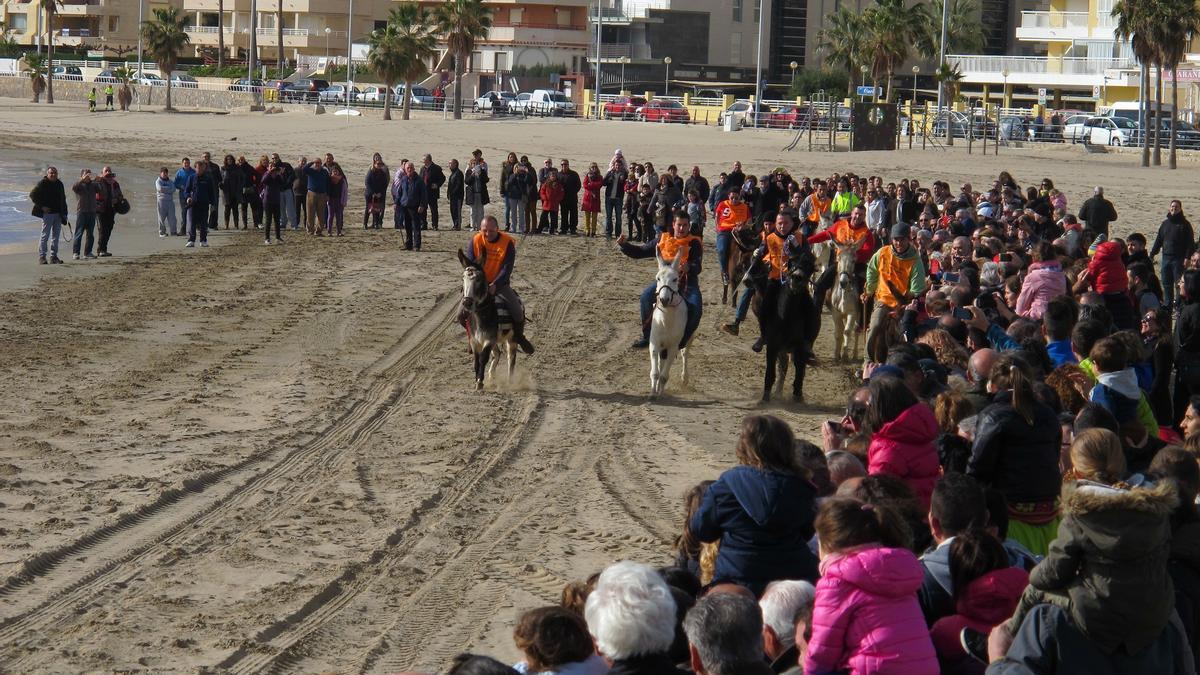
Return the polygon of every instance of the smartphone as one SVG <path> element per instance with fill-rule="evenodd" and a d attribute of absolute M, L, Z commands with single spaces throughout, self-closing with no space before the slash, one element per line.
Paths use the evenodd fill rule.
<path fill-rule="evenodd" d="M 958 308 L 953 311 L 953 316 L 959 319 L 964 321 L 972 319 L 973 314 L 972 316 L 971 312 L 964 308 Z"/>

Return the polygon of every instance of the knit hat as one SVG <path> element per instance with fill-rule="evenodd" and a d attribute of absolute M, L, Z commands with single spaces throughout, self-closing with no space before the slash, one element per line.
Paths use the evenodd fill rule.
<path fill-rule="evenodd" d="M 899 238 L 911 238 L 911 227 L 909 224 L 901 222 L 893 225 L 890 231 L 890 237 L 894 239 Z"/>

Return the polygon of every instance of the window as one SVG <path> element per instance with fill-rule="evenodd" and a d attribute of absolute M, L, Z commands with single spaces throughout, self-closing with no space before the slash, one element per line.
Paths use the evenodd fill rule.
<path fill-rule="evenodd" d="M 17 33 L 26 33 L 28 26 L 28 16 L 25 14 L 18 14 L 14 13 L 9 15 L 9 23 L 8 27 L 10 31 Z"/>
<path fill-rule="evenodd" d="M 522 22 L 524 9 L 520 8 L 512 8 L 509 12 L 509 17 L 510 23 L 515 24 L 519 24 Z"/>
<path fill-rule="evenodd" d="M 733 0 L 732 5 L 732 21 L 737 22 L 742 22 L 743 0 Z"/>
<path fill-rule="evenodd" d="M 572 19 L 571 10 L 560 8 L 556 10 L 557 25 L 564 26 L 570 26 Z"/>
<path fill-rule="evenodd" d="M 108 30 L 111 34 L 119 31 L 119 16 L 109 16 L 109 25 Z"/>
<path fill-rule="evenodd" d="M 730 38 L 730 55 L 729 64 L 740 64 L 741 60 L 741 33 L 731 33 Z"/>

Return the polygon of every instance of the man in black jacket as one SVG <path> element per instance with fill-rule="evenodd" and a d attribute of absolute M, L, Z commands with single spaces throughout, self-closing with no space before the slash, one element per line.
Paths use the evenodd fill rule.
<path fill-rule="evenodd" d="M 1172 306 L 1176 284 L 1182 276 L 1185 262 L 1195 250 L 1195 237 L 1193 227 L 1183 214 L 1180 200 L 1171 200 L 1168 213 L 1161 225 L 1149 255 L 1153 258 L 1162 252 L 1160 271 L 1164 295 L 1164 304 L 1168 307 Z"/>
<path fill-rule="evenodd" d="M 703 204 L 707 203 L 710 193 L 710 186 L 708 181 L 702 176 L 698 166 L 692 166 L 691 174 L 685 181 L 682 192 L 685 196 L 689 194 L 692 189 L 696 190 L 700 198 L 699 201 Z"/>
<path fill-rule="evenodd" d="M 387 201 L 386 197 L 390 186 L 390 176 L 387 167 L 379 153 L 374 153 L 372 160 L 372 165 L 366 174 L 364 183 L 365 193 L 364 229 L 372 228 L 381 229 Z"/>
<path fill-rule="evenodd" d="M 438 230 L 438 203 L 441 187 L 446 183 L 446 178 L 441 167 L 433 162 L 431 155 L 427 154 L 424 157 L 420 177 L 425 186 L 426 200 L 426 205 L 422 207 L 420 214 L 421 229 L 427 229 L 431 226 L 433 230 Z"/>
<path fill-rule="evenodd" d="M 578 217 L 579 209 L 578 196 L 582 186 L 579 174 L 570 168 L 568 159 L 562 159 L 560 166 L 560 170 L 558 174 L 559 182 L 563 189 L 563 197 L 560 207 L 560 213 L 561 233 L 577 234 Z"/>
<path fill-rule="evenodd" d="M 452 223 L 452 230 L 461 230 L 461 209 L 464 201 L 465 187 L 464 175 L 459 166 L 457 159 L 451 159 L 449 163 L 450 172 L 447 181 L 447 195 Z"/>
<path fill-rule="evenodd" d="M 49 250 L 49 263 L 61 264 L 62 260 L 57 256 L 62 226 L 68 216 L 68 210 L 64 187 L 58 176 L 57 168 L 51 166 L 47 170 L 44 178 L 40 180 L 30 193 L 30 199 L 33 204 L 33 215 L 42 219 L 42 225 L 39 243 L 39 264 L 47 264 L 47 254 Z"/>
<path fill-rule="evenodd" d="M 1077 215 L 1079 219 L 1085 223 L 1085 232 L 1093 239 L 1100 235 L 1108 236 L 1110 223 L 1118 219 L 1118 215 L 1112 202 L 1103 197 L 1103 187 L 1097 186 L 1094 190 L 1094 195 L 1083 203 Z"/>

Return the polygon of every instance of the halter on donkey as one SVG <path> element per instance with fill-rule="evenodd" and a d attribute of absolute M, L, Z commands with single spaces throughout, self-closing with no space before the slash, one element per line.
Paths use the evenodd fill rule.
<path fill-rule="evenodd" d="M 655 304 L 651 318 L 649 341 L 651 397 L 655 398 L 663 393 L 669 376 L 670 368 L 677 353 L 681 358 L 683 382 L 688 382 L 687 352 L 688 346 L 680 347 L 687 324 L 688 310 L 681 288 L 680 268 L 683 252 L 682 248 L 669 264 L 656 252 L 658 267 L 656 277 Z"/>
<path fill-rule="evenodd" d="M 836 268 L 837 278 L 832 290 L 830 301 L 831 316 L 834 324 L 834 361 L 858 357 L 860 337 L 858 329 L 863 323 L 862 315 L 864 307 L 859 295 L 855 281 L 856 255 L 864 240 L 866 235 L 849 243 L 840 242 L 835 238 L 832 243 L 836 251 Z"/>
<path fill-rule="evenodd" d="M 513 323 L 507 307 L 497 302 L 495 294 L 490 291 L 483 269 L 487 251 L 482 253 L 478 262 L 470 261 L 460 248 L 457 255 L 463 267 L 463 283 L 462 310 L 466 316 L 465 325 L 470 348 L 474 358 L 474 370 L 477 390 L 482 389 L 485 377 L 492 377 L 497 361 L 491 358 L 493 350 L 505 352 L 508 363 L 508 376 L 511 381 L 516 360 L 517 346 L 514 335 Z"/>

